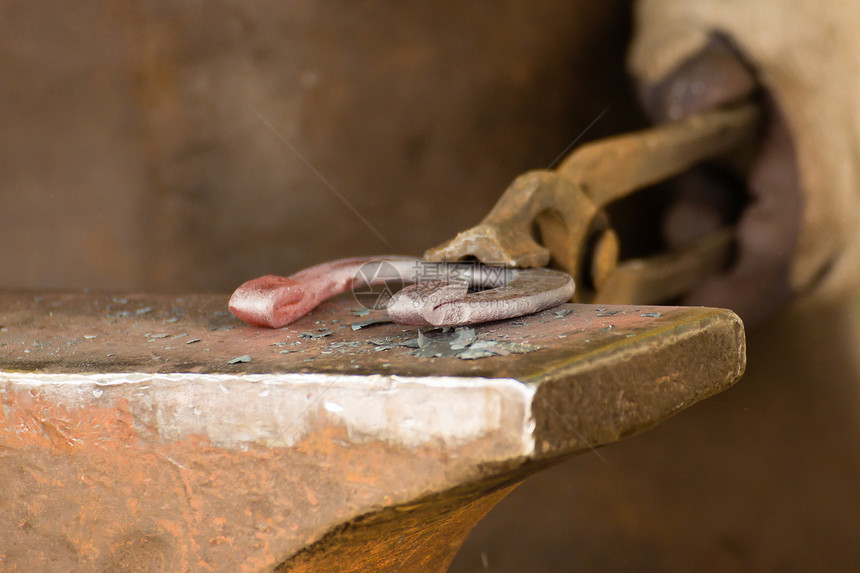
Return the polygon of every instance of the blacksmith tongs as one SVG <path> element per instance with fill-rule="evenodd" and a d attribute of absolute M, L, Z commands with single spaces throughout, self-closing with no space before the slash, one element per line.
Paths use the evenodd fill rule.
<path fill-rule="evenodd" d="M 604 210 L 608 203 L 682 172 L 703 160 L 716 157 L 753 140 L 758 128 L 759 109 L 751 103 L 732 108 L 713 110 L 679 121 L 590 143 L 572 152 L 557 169 L 530 171 L 517 178 L 479 225 L 458 234 L 454 239 L 426 252 L 423 260 L 394 256 L 347 259 L 318 265 L 287 277 L 269 275 L 244 283 L 230 299 L 230 311 L 244 321 L 258 326 L 279 327 L 298 319 L 330 296 L 358 287 L 390 280 L 394 276 L 413 283 L 386 301 L 388 313 L 395 322 L 416 325 L 453 326 L 521 316 L 568 301 L 626 304 L 656 303 L 689 291 L 702 276 L 722 268 L 731 252 L 731 229 L 722 229 L 681 250 L 654 257 L 619 262 L 620 241 Z M 533 228 L 539 228 L 541 243 L 533 237 Z M 551 264 L 566 272 L 540 268 Z M 457 262 L 474 258 L 482 264 Z M 377 265 L 374 272 L 366 273 L 367 265 Z M 391 272 L 377 272 L 384 264 Z M 428 270 L 433 270 L 434 279 L 427 279 Z M 577 279 L 576 293 L 571 275 Z"/>

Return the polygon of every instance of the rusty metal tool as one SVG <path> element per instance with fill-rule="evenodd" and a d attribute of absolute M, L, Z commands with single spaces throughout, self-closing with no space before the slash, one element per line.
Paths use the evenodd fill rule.
<path fill-rule="evenodd" d="M 721 269 L 730 254 L 733 234 L 731 229 L 723 229 L 696 242 L 685 249 L 651 258 L 619 262 L 619 238 L 604 209 L 610 203 L 633 192 L 671 177 L 706 159 L 713 158 L 753 141 L 758 128 L 759 110 L 753 103 L 731 108 L 709 111 L 678 122 L 664 124 L 641 131 L 608 138 L 585 145 L 571 153 L 557 169 L 529 171 L 515 179 L 490 212 L 477 226 L 460 233 L 453 239 L 425 253 L 425 259 L 432 261 L 453 261 L 473 257 L 486 264 L 514 267 L 544 267 L 551 263 L 571 274 L 577 281 L 576 301 L 625 304 L 661 302 L 688 291 L 702 276 Z M 535 227 L 539 228 L 540 242 L 534 238 Z"/>
<path fill-rule="evenodd" d="M 574 280 L 566 273 L 545 269 L 510 269 L 474 264 L 429 263 L 415 258 L 395 256 L 344 259 L 325 263 L 306 269 L 288 277 L 268 275 L 243 283 L 231 296 L 228 306 L 233 315 L 247 323 L 257 326 L 278 328 L 291 323 L 309 312 L 322 302 L 338 294 L 360 287 L 390 283 L 415 283 L 394 295 L 388 303 L 388 314 L 394 322 L 411 325 L 456 326 L 511 318 L 533 313 L 567 302 L 574 293 Z"/>
<path fill-rule="evenodd" d="M 733 108 L 711 111 L 677 122 L 588 144 L 573 152 L 556 170 L 529 171 L 516 179 L 480 224 L 457 235 L 454 239 L 425 253 L 426 263 L 410 257 L 393 256 L 346 259 L 317 265 L 288 277 L 268 275 L 244 283 L 235 291 L 228 304 L 233 315 L 253 325 L 277 328 L 293 322 L 330 297 L 357 287 L 379 284 L 394 278 L 415 284 L 392 298 L 389 313 L 393 321 L 413 325 L 455 326 L 524 315 L 558 305 L 574 296 L 574 284 L 569 276 L 551 270 L 518 271 L 501 276 L 493 267 L 544 267 L 552 262 L 577 279 L 576 301 L 632 304 L 660 302 L 689 290 L 702 276 L 722 268 L 730 253 L 733 232 L 725 228 L 694 243 L 685 249 L 657 257 L 619 262 L 620 241 L 604 209 L 611 202 L 752 140 L 757 128 L 759 114 L 756 106 L 748 104 Z M 431 262 L 448 264 L 471 256 L 488 265 L 465 265 L 466 281 L 435 281 L 416 275 L 433 268 Z M 535 225 L 539 228 L 542 244 L 532 236 Z M 361 272 L 370 265 L 376 265 L 374 272 Z M 477 293 L 467 293 L 469 289 L 487 289 Z M 379 267 L 387 267 L 389 272 L 379 273 Z"/>
<path fill-rule="evenodd" d="M 476 341 L 529 348 L 468 360 L 462 354 L 425 357 L 408 344 L 415 332 L 393 323 L 355 332 L 350 326 L 354 300 L 328 300 L 288 329 L 249 328 L 224 312 L 227 296 L 18 292 L 0 294 L 0 569 L 7 571 L 302 571 L 442 573 L 472 528 L 515 484 L 543 468 L 648 429 L 687 407 L 732 385 L 744 369 L 744 335 L 739 319 L 729 311 L 702 308 L 569 305 L 514 320 L 475 326 Z"/>

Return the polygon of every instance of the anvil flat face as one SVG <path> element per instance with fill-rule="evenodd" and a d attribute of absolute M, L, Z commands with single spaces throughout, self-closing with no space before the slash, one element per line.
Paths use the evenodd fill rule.
<path fill-rule="evenodd" d="M 248 327 L 226 313 L 226 295 L 184 296 L 7 293 L 0 296 L 0 480 L 0 507 L 0 553 L 7 564 L 32 570 L 144 568 L 234 570 L 443 570 L 470 528 L 508 488 L 547 463 L 632 435 L 731 385 L 742 373 L 745 356 L 740 320 L 728 311 L 702 308 L 565 305 L 534 315 L 445 332 L 385 323 L 361 325 L 384 313 L 365 309 L 350 297 L 329 301 L 298 322 L 277 330 Z"/>

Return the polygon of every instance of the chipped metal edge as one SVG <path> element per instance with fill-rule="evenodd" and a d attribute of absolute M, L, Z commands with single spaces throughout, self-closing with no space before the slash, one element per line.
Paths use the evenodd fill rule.
<path fill-rule="evenodd" d="M 264 374 L 196 374 L 192 373 L 54 374 L 0 372 L 0 398 L 7 392 L 39 390 L 34 396 L 68 408 L 115 408 L 126 399 L 139 437 L 148 440 L 178 441 L 200 436 L 216 447 L 244 450 L 253 444 L 269 447 L 290 448 L 326 429 L 343 428 L 346 443 L 381 441 L 391 445 L 411 448 L 426 447 L 453 449 L 481 440 L 492 440 L 491 457 L 498 460 L 532 456 L 535 449 L 535 421 L 531 414 L 535 387 L 510 378 L 426 377 L 338 375 L 314 373 Z"/>

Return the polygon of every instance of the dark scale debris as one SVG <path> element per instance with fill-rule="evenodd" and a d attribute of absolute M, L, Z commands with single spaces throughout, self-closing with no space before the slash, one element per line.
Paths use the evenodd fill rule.
<path fill-rule="evenodd" d="M 336 354 L 374 353 L 404 348 L 411 349 L 410 354 L 422 358 L 451 357 L 466 360 L 471 360 L 495 356 L 506 356 L 513 353 L 525 353 L 542 349 L 543 346 L 499 340 L 489 340 L 479 339 L 475 329 L 469 327 L 418 329 L 417 336 L 410 338 L 406 335 L 385 336 L 363 341 L 334 341 L 315 349 L 307 348 L 308 352 L 321 356 Z M 280 349 L 279 354 L 292 354 L 306 350 L 301 348 L 283 348 L 288 345 L 293 346 L 300 342 L 276 342 L 270 345 Z M 300 338 L 315 340 L 333 334 L 333 330 L 322 333 L 304 332 L 299 334 Z M 305 357 L 306 361 L 313 360 L 316 356 Z M 415 330 L 404 330 L 405 334 Z"/>
<path fill-rule="evenodd" d="M 520 343 L 516 343 L 498 340 L 479 340 L 474 330 L 468 327 L 455 328 L 452 332 L 444 332 L 437 334 L 426 333 L 419 331 L 419 337 L 402 344 L 416 349 L 412 351 L 413 355 L 424 358 L 443 357 L 454 357 L 466 360 L 508 355 L 512 353 L 525 353 L 542 349 L 542 346 Z"/>
<path fill-rule="evenodd" d="M 303 332 L 299 334 L 300 338 L 316 340 L 328 336 L 333 335 L 335 331 L 325 331 L 323 332 L 316 332 L 318 333 L 310 332 Z"/>
<path fill-rule="evenodd" d="M 393 321 L 386 316 L 386 317 L 371 318 L 361 321 L 351 323 L 351 327 L 353 331 L 359 330 L 359 329 L 377 324 L 390 323 Z"/>

